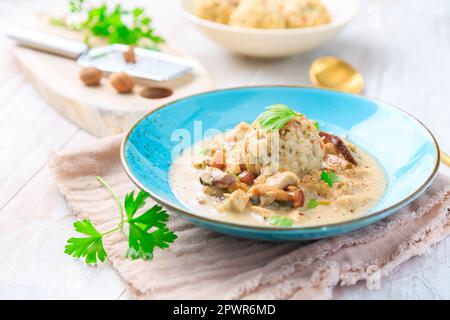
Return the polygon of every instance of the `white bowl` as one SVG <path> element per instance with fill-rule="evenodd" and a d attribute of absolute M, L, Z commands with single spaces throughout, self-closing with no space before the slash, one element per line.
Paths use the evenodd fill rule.
<path fill-rule="evenodd" d="M 335 35 L 358 14 L 360 8 L 360 4 L 359 0 L 322 0 L 324 4 L 330 12 L 332 19 L 330 23 L 314 27 L 283 29 L 264 29 L 246 28 L 226 25 L 206 20 L 195 15 L 194 6 L 194 0 L 180 0 L 183 15 L 210 39 L 227 49 L 240 54 L 257 57 L 270 58 L 287 56 L 315 49 L 323 44 Z"/>

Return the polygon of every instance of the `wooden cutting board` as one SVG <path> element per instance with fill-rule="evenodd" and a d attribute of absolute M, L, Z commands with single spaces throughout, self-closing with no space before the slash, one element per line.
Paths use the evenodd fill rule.
<path fill-rule="evenodd" d="M 18 46 L 12 51 L 29 79 L 48 103 L 62 115 L 73 123 L 98 137 L 106 136 L 126 131 L 133 123 L 145 114 L 163 104 L 188 95 L 209 90 L 213 88 L 210 76 L 204 67 L 198 61 L 193 73 L 169 82 L 157 82 L 147 81 L 138 83 L 132 94 L 118 94 L 111 86 L 107 78 L 103 78 L 99 87 L 86 87 L 79 79 L 80 67 L 73 60 Z M 59 27 L 54 27 L 42 22 L 41 18 L 30 21 L 26 26 L 67 38 L 82 41 L 83 36 L 76 32 Z M 162 99 L 148 99 L 141 97 L 139 93 L 145 85 L 157 85 L 171 88 L 174 92 L 172 96 Z M 162 52 L 171 54 L 194 60 L 191 56 L 174 46 L 169 41 L 159 47 Z"/>

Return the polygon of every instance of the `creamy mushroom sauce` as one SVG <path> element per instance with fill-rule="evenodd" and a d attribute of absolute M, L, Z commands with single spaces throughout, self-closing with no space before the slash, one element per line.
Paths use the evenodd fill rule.
<path fill-rule="evenodd" d="M 192 166 L 193 158 L 202 153 L 202 144 L 198 143 L 186 150 L 173 162 L 170 172 L 170 185 L 175 195 L 185 206 L 198 215 L 217 220 L 245 225 L 274 227 L 268 222 L 270 215 L 274 214 L 288 217 L 293 220 L 293 226 L 300 227 L 319 226 L 351 220 L 368 212 L 382 197 L 386 189 L 387 183 L 384 172 L 376 159 L 360 148 L 345 141 L 346 145 L 351 146 L 352 154 L 359 164 L 353 168 L 338 172 L 341 181 L 333 184 L 331 188 L 324 182 L 320 180 L 321 169 L 301 179 L 300 187 L 304 190 L 305 202 L 303 206 L 295 209 L 288 206 L 271 206 L 269 211 L 257 206 L 249 206 L 242 212 L 218 210 L 223 201 L 223 197 L 214 197 L 206 195 L 203 191 L 204 186 L 199 182 L 200 170 Z M 320 195 L 309 188 L 302 188 L 302 182 L 309 178 L 317 180 L 317 184 L 324 190 L 330 189 L 328 196 Z M 317 199 L 320 204 L 313 209 L 308 208 L 309 199 Z"/>

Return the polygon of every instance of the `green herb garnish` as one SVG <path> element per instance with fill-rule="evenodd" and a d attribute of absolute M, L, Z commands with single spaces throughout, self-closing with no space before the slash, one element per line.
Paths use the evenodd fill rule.
<path fill-rule="evenodd" d="M 71 255 L 76 258 L 80 258 L 85 257 L 86 264 L 93 264 L 97 263 L 97 259 L 103 262 L 106 257 L 106 253 L 103 246 L 102 240 L 103 234 L 101 234 L 97 231 L 89 220 L 86 219 L 81 221 L 77 221 L 74 223 L 74 227 L 77 232 L 87 235 L 89 237 L 77 238 L 70 238 L 67 242 L 65 249 L 65 253 Z"/>
<path fill-rule="evenodd" d="M 319 205 L 319 201 L 316 199 L 310 199 L 308 202 L 307 206 L 309 209 L 313 209 L 317 207 Z"/>
<path fill-rule="evenodd" d="M 276 215 L 270 217 L 268 222 L 273 225 L 283 227 L 289 227 L 293 225 L 293 220 L 287 217 L 283 216 L 276 216 Z"/>
<path fill-rule="evenodd" d="M 314 124 L 313 124 L 317 131 L 320 131 L 320 127 L 318 122 L 316 121 L 315 120 Z"/>
<path fill-rule="evenodd" d="M 287 106 L 283 104 L 277 104 L 266 107 L 266 111 L 260 114 L 257 121 L 263 129 L 272 130 L 276 130 L 280 129 L 286 125 L 292 118 L 301 116 L 302 114 L 295 111 L 291 109 Z"/>
<path fill-rule="evenodd" d="M 168 214 L 160 206 L 156 205 L 151 208 L 140 215 L 136 217 L 137 211 L 143 207 L 149 195 L 147 192 L 141 190 L 135 198 L 134 191 L 126 195 L 123 207 L 119 199 L 108 184 L 100 177 L 96 178 L 111 194 L 118 206 L 120 214 L 120 222 L 115 228 L 103 233 L 98 232 L 89 220 L 76 221 L 74 224 L 75 231 L 88 236 L 79 238 L 70 238 L 65 247 L 65 253 L 77 258 L 85 258 L 86 264 L 95 264 L 99 261 L 103 262 L 107 255 L 103 245 L 103 237 L 108 234 L 121 230 L 125 224 L 129 225 L 128 241 L 129 247 L 126 256 L 132 259 L 136 259 L 140 258 L 146 260 L 152 259 L 154 248 L 157 247 L 164 249 L 178 237 L 166 227 L 166 223 L 169 218 Z M 124 215 L 124 210 L 126 214 L 126 221 Z"/>
<path fill-rule="evenodd" d="M 321 178 L 321 180 L 325 181 L 331 188 L 333 185 L 333 183 L 341 181 L 341 178 L 331 171 L 322 171 Z"/>
<path fill-rule="evenodd" d="M 70 0 L 70 12 L 77 14 L 82 14 L 86 15 L 86 19 L 76 26 L 68 26 L 86 32 L 85 38 L 85 42 L 89 42 L 89 37 L 93 36 L 106 39 L 110 44 L 117 43 L 139 46 L 149 48 L 156 48 L 157 44 L 164 42 L 163 38 L 155 34 L 154 30 L 151 26 L 151 18 L 145 12 L 144 8 L 138 7 L 128 10 L 124 9 L 120 4 L 110 7 L 105 3 L 97 6 L 93 6 L 86 1 L 80 0 Z M 53 19 L 53 24 L 58 20 Z"/>
<path fill-rule="evenodd" d="M 76 13 L 80 13 L 82 11 L 82 7 L 84 2 L 84 0 L 70 0 L 69 3 L 70 12 Z"/>

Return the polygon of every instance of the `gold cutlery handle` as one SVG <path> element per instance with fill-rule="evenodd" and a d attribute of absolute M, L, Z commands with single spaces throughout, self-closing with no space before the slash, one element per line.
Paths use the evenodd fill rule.
<path fill-rule="evenodd" d="M 440 152 L 441 162 L 450 167 L 450 156 L 444 152 L 442 151 Z"/>

